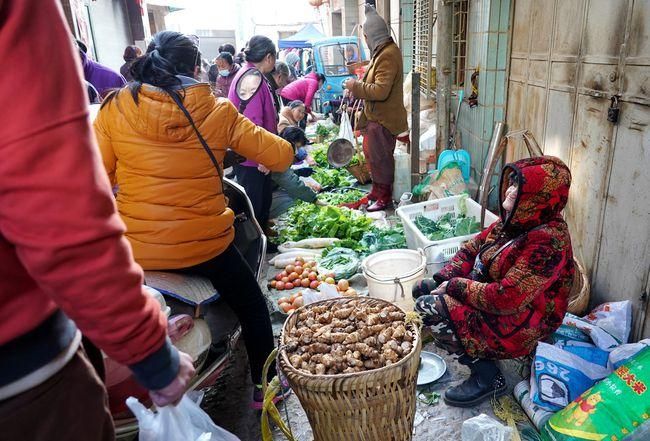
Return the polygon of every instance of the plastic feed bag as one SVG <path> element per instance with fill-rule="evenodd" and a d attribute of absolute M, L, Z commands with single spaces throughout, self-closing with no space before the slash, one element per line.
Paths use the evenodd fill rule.
<path fill-rule="evenodd" d="M 591 387 L 599 380 L 606 377 L 610 372 L 607 368 L 590 362 L 572 353 L 559 348 L 555 346 L 540 342 L 535 353 L 534 364 L 534 373 L 531 377 L 531 396 L 535 404 L 550 411 L 557 411 L 562 409 L 586 390 Z"/>
<path fill-rule="evenodd" d="M 615 370 L 625 363 L 630 359 L 646 348 L 650 346 L 650 339 L 645 339 L 635 343 L 622 345 L 615 349 L 610 353 L 609 360 L 609 366 L 611 370 Z"/>
<path fill-rule="evenodd" d="M 239 438 L 214 424 L 210 417 L 194 402 L 185 395 L 177 406 L 166 406 L 161 408 L 155 413 L 144 407 L 135 397 L 128 397 L 126 403 L 138 420 L 139 430 L 139 441 L 239 441 Z"/>
<path fill-rule="evenodd" d="M 650 348 L 645 348 L 627 363 L 623 365 L 602 381 L 585 392 L 564 409 L 553 416 L 542 430 L 542 439 L 546 441 L 568 441 L 595 440 L 618 441 L 632 439 L 649 439 L 645 437 L 636 437 L 636 431 L 647 433 L 650 411 Z"/>

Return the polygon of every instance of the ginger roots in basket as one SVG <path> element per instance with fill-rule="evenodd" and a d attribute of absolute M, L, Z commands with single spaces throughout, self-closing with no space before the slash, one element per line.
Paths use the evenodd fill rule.
<path fill-rule="evenodd" d="M 295 326 L 289 333 L 285 347 L 290 362 L 293 367 L 307 373 L 321 375 L 325 374 L 330 375 L 358 372 L 375 369 L 394 364 L 412 351 L 414 336 L 405 323 L 405 314 L 394 305 L 378 306 L 370 306 L 357 300 L 329 306 L 320 305 L 305 309 L 299 315 Z"/>

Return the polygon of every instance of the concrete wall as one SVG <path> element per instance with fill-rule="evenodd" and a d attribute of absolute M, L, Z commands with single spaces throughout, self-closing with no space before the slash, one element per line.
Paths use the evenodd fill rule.
<path fill-rule="evenodd" d="M 90 19 L 98 61 L 99 62 L 118 71 L 120 67 L 124 62 L 122 58 L 124 48 L 129 45 L 133 44 L 133 40 L 130 27 L 125 0 L 98 0 L 89 3 L 89 9 Z"/>

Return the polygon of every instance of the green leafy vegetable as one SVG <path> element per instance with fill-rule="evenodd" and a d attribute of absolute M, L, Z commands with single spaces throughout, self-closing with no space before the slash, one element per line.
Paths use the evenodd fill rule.
<path fill-rule="evenodd" d="M 337 192 L 327 192 L 319 194 L 318 199 L 330 205 L 338 205 L 348 203 L 355 202 L 363 197 L 365 193 L 359 190 L 353 189 Z"/>
<path fill-rule="evenodd" d="M 435 221 L 419 214 L 413 221 L 422 234 L 430 240 L 435 241 L 456 237 L 464 236 L 475 233 L 480 232 L 481 228 L 475 217 L 466 217 L 463 215 L 455 217 L 453 213 L 447 213 Z"/>
<path fill-rule="evenodd" d="M 398 222 L 398 225 L 388 228 L 372 226 L 364 233 L 360 241 L 348 240 L 342 240 L 331 246 L 326 248 L 323 253 L 323 257 L 328 256 L 329 252 L 334 248 L 347 248 L 358 252 L 362 258 L 380 251 L 392 249 L 403 249 L 407 247 L 402 224 Z"/>
<path fill-rule="evenodd" d="M 418 400 L 423 403 L 429 405 L 435 405 L 439 404 L 440 394 L 436 392 L 421 392 L 418 396 Z"/>
<path fill-rule="evenodd" d="M 361 161 L 361 158 L 359 154 L 357 152 L 352 158 L 348 166 L 355 166 L 360 165 Z"/>
<path fill-rule="evenodd" d="M 362 248 L 362 255 L 368 255 L 373 254 L 377 252 L 392 249 L 402 249 L 407 248 L 403 227 L 401 224 L 391 228 L 374 228 L 364 234 L 360 242 Z"/>
<path fill-rule="evenodd" d="M 278 233 L 277 243 L 301 240 L 307 238 L 329 238 L 350 239 L 358 242 L 365 232 L 369 230 L 372 224 L 372 220 L 359 212 L 348 209 L 331 206 L 321 206 L 303 202 L 299 202 L 288 210 L 279 220 L 278 224 L 275 228 Z"/>
<path fill-rule="evenodd" d="M 336 279 L 349 278 L 356 274 L 360 265 L 360 259 L 356 252 L 348 248 L 336 247 L 331 249 L 327 256 L 319 262 L 319 266 L 328 270 L 335 274 Z"/>
<path fill-rule="evenodd" d="M 319 123 L 316 128 L 316 135 L 320 136 L 324 138 L 328 137 L 330 134 L 330 130 L 326 127 L 323 125 Z"/>
<path fill-rule="evenodd" d="M 327 157 L 327 152 L 328 148 L 324 145 L 319 145 L 312 149 L 310 153 L 311 156 L 319 167 L 328 168 L 330 167 Z"/>
<path fill-rule="evenodd" d="M 314 172 L 311 177 L 319 183 L 323 187 L 344 187 L 352 185 L 355 181 L 355 179 L 346 169 L 335 169 L 315 167 Z"/>

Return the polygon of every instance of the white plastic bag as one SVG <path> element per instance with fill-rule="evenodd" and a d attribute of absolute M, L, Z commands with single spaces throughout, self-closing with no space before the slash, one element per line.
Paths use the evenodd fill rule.
<path fill-rule="evenodd" d="M 484 414 L 480 414 L 463 422 L 461 433 L 462 437 L 462 441 L 510 441 L 512 436 L 512 428 L 503 425 L 494 419 Z"/>
<path fill-rule="evenodd" d="M 308 288 L 303 291 L 303 300 L 305 305 L 306 305 L 320 301 L 341 297 L 337 290 L 335 285 L 332 285 L 323 283 L 319 286 L 319 290 L 313 290 Z"/>
<path fill-rule="evenodd" d="M 340 126 L 338 137 L 340 139 L 345 139 L 351 142 L 354 147 L 355 143 L 355 138 L 349 116 L 347 112 L 343 112 L 341 117 Z"/>
<path fill-rule="evenodd" d="M 603 329 L 616 338 L 622 344 L 628 343 L 628 339 L 631 331 L 632 319 L 632 302 L 628 300 L 623 301 L 604 303 L 595 308 L 582 319 Z"/>
<path fill-rule="evenodd" d="M 139 441 L 239 441 L 239 438 L 214 424 L 210 417 L 194 402 L 185 395 L 177 406 L 166 406 L 161 408 L 155 413 L 144 407 L 135 397 L 128 397 L 126 403 L 138 420 L 139 428 Z"/>

